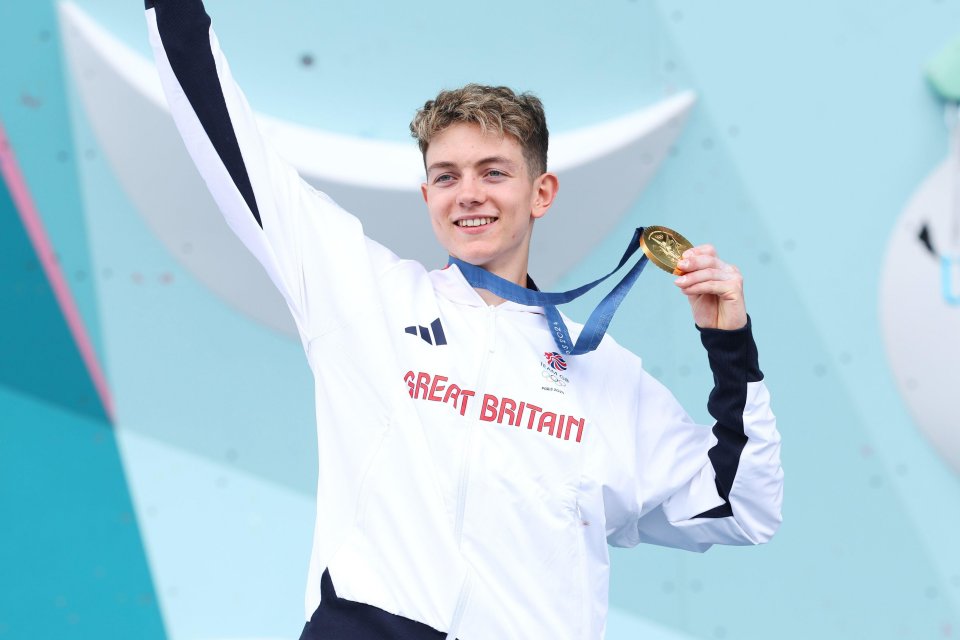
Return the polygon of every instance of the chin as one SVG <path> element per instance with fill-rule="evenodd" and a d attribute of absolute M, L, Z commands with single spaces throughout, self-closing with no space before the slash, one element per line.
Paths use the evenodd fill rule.
<path fill-rule="evenodd" d="M 487 268 L 491 260 L 489 257 L 483 254 L 478 254 L 467 252 L 461 252 L 458 254 L 453 254 L 459 259 L 463 261 L 479 267 Z"/>
<path fill-rule="evenodd" d="M 456 247 L 446 247 L 448 254 L 452 255 L 465 262 L 478 266 L 485 267 L 494 260 L 495 256 L 491 251 L 482 249 L 482 247 L 461 245 Z"/>

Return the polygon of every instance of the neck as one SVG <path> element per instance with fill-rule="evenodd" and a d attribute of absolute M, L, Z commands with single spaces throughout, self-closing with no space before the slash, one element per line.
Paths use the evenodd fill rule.
<path fill-rule="evenodd" d="M 488 271 L 502 278 L 520 286 L 526 288 L 527 284 L 527 279 L 526 262 L 512 269 L 502 268 L 487 268 Z M 479 288 L 474 289 L 487 305 L 493 306 L 497 306 L 504 302 L 505 299 L 485 289 Z"/>
<path fill-rule="evenodd" d="M 498 306 L 506 300 L 485 289 L 476 288 L 475 290 L 487 305 L 492 306 Z"/>

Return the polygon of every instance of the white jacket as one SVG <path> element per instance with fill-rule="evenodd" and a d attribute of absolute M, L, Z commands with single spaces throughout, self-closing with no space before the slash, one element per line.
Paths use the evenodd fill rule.
<path fill-rule="evenodd" d="M 714 429 L 694 424 L 668 391 L 642 370 L 639 359 L 607 337 L 592 354 L 559 359 L 541 309 L 509 303 L 488 307 L 454 267 L 436 272 L 397 257 L 365 236 L 358 220 L 303 182 L 261 139 L 246 101 L 234 83 L 199 0 L 148 0 L 147 18 L 158 67 L 174 116 L 192 157 L 231 227 L 267 270 L 293 313 L 315 379 L 319 458 L 317 519 L 306 598 L 307 619 L 320 603 L 320 574 L 328 567 L 339 596 L 416 620 L 464 640 L 602 638 L 607 608 L 609 544 L 628 547 L 643 541 L 702 551 L 712 544 L 752 544 L 767 541 L 779 525 L 782 488 L 778 435 L 749 330 L 703 332 L 717 384 L 709 406 L 718 422 Z"/>

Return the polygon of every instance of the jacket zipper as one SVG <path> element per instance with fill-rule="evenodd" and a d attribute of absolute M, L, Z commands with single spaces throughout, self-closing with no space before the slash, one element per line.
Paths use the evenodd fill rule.
<path fill-rule="evenodd" d="M 454 532 L 457 549 L 461 547 L 467 488 L 469 483 L 472 458 L 472 446 L 475 430 L 478 425 L 488 366 L 491 354 L 495 353 L 496 345 L 495 329 L 496 321 L 496 307 L 487 307 L 487 327 L 481 363 L 476 383 L 475 408 L 469 413 L 468 430 L 463 449 L 457 499 L 457 508 Z M 467 572 L 464 578 L 446 640 L 455 640 L 465 610 L 469 601 L 472 588 L 472 571 L 467 563 Z"/>
<path fill-rule="evenodd" d="M 476 390 L 474 410 L 470 412 L 470 418 L 460 466 L 461 470 L 459 481 L 457 499 L 457 509 L 454 533 L 458 549 L 461 544 L 467 490 L 471 468 L 474 433 L 478 425 L 490 356 L 495 351 L 496 345 L 495 331 L 497 307 L 487 306 L 487 328 L 482 358 L 477 380 L 474 386 Z"/>

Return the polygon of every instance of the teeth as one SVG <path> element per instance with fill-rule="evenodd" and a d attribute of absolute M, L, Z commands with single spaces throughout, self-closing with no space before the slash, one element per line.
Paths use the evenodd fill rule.
<path fill-rule="evenodd" d="M 481 226 L 492 223 L 496 218 L 479 218 L 477 219 L 470 219 L 458 221 L 456 224 L 462 227 L 474 227 Z"/>

